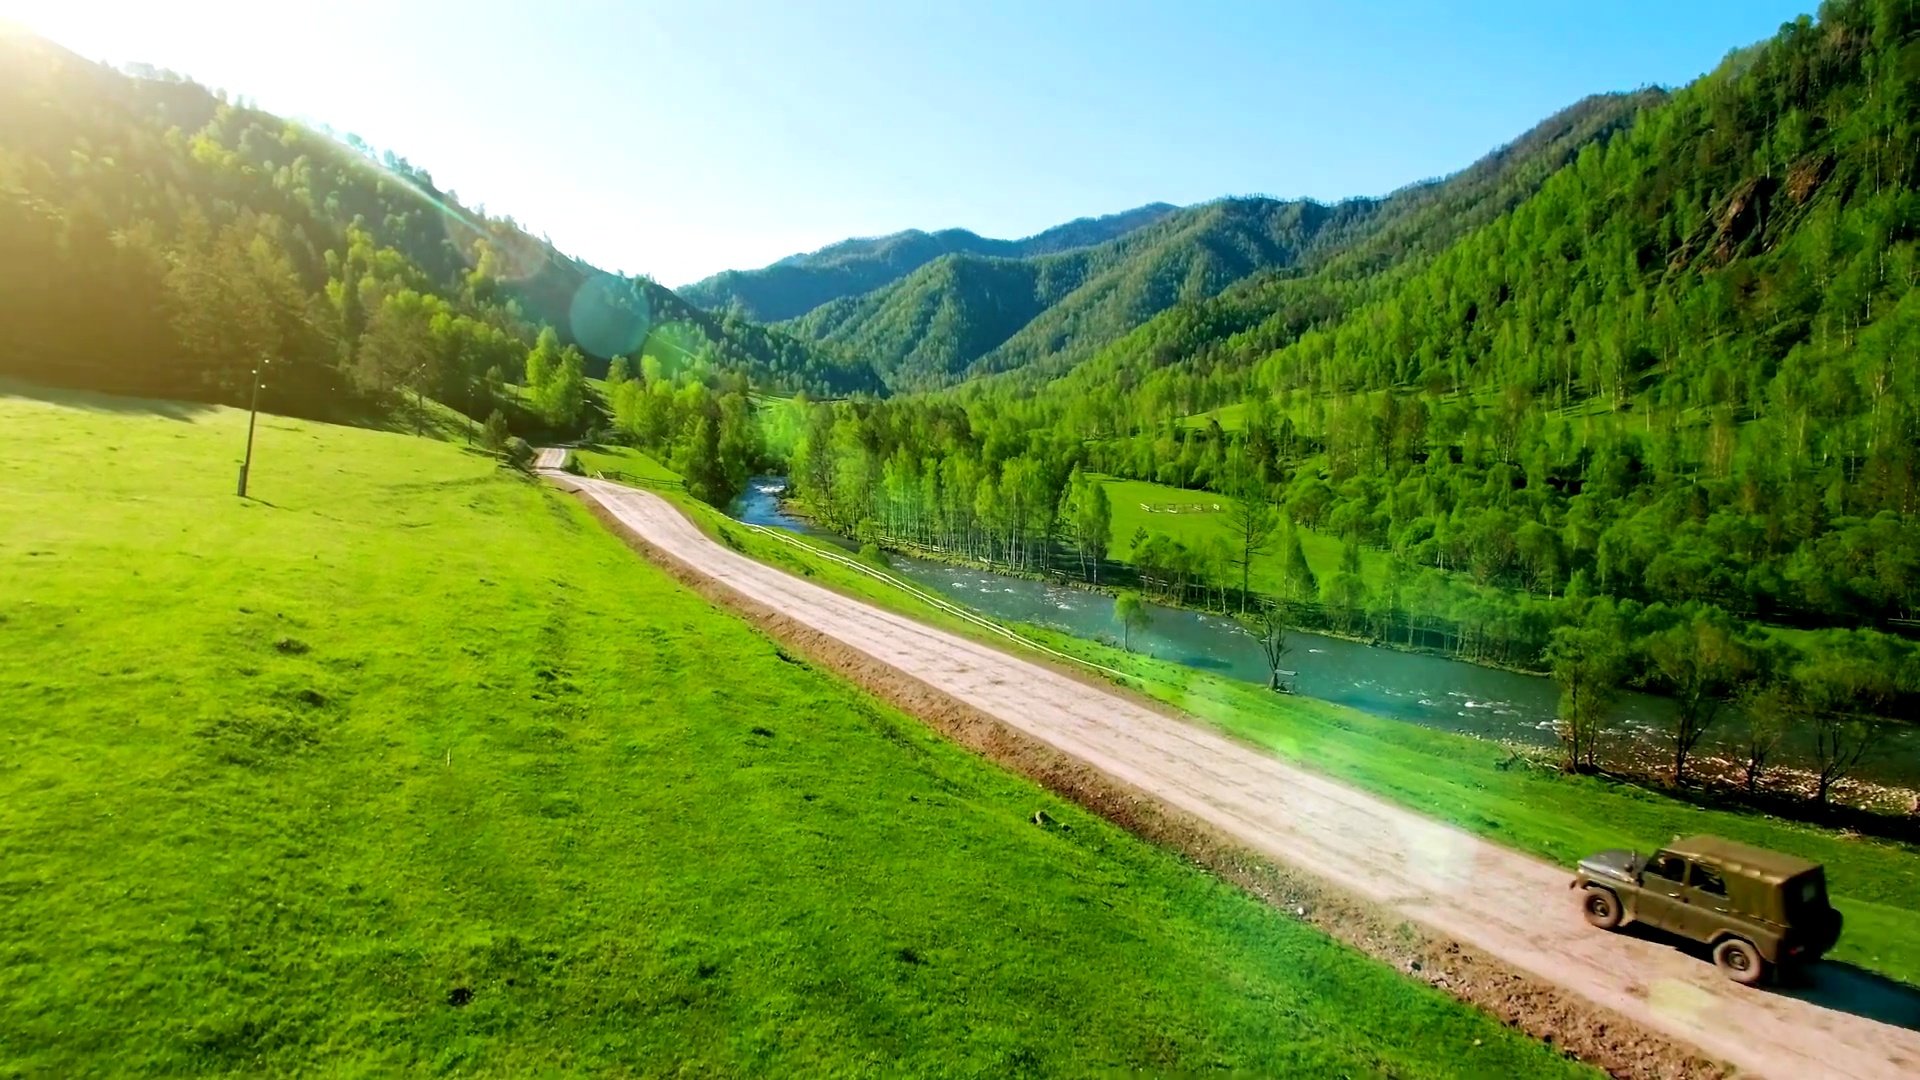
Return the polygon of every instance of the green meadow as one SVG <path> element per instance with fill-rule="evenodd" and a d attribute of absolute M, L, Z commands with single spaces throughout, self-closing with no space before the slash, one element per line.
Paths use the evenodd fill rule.
<path fill-rule="evenodd" d="M 1223 1072 L 1260 1075 L 1557 1075 L 1582 1071 L 1556 1054 L 934 736 L 916 722 L 796 659 L 637 558 L 571 499 L 458 444 L 262 417 L 250 501 L 231 493 L 245 414 L 169 403 L 19 391 L 0 399 L 0 837 L 0 1075 L 365 1073 L 989 1076 Z"/>
<path fill-rule="evenodd" d="M 598 474 L 605 474 L 645 485 L 679 485 L 683 479 L 665 465 L 646 454 L 632 448 L 617 446 L 575 449 L 570 454 L 581 466 Z"/>
<path fill-rule="evenodd" d="M 1193 549 L 1215 538 L 1230 544 L 1229 510 L 1233 503 L 1231 496 L 1142 481 L 1100 477 L 1111 506 L 1110 558 L 1130 562 L 1136 530 L 1163 534 Z M 1324 581 L 1338 572 L 1344 547 L 1339 538 L 1304 528 L 1296 530 L 1304 553 L 1317 578 Z M 1252 564 L 1251 587 L 1256 592 L 1272 595 L 1283 591 L 1282 553 L 1276 535 Z M 1371 589 L 1384 578 L 1390 556 L 1386 551 L 1365 546 L 1361 550 L 1362 575 Z M 1228 570 L 1235 588 L 1240 583 L 1236 566 Z"/>

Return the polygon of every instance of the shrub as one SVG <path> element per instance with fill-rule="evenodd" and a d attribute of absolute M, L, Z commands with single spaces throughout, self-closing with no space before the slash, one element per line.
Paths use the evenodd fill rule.
<path fill-rule="evenodd" d="M 483 424 L 482 439 L 486 448 L 495 452 L 505 452 L 510 435 L 506 418 L 500 410 L 494 409 Z"/>
<path fill-rule="evenodd" d="M 517 468 L 529 470 L 536 457 L 535 451 L 525 439 L 515 436 L 506 441 L 504 451 L 507 462 Z"/>

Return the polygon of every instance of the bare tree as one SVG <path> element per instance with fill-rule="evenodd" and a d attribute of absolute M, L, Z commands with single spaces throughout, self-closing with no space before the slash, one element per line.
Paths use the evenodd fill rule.
<path fill-rule="evenodd" d="M 1242 572 L 1240 614 L 1246 614 L 1252 561 L 1266 552 L 1277 523 L 1277 515 L 1269 486 L 1244 466 L 1234 490 L 1228 513 L 1229 534 L 1233 544 L 1232 562 Z"/>
<path fill-rule="evenodd" d="M 1584 625 L 1561 627 L 1554 632 L 1548 652 L 1554 678 L 1561 690 L 1557 731 L 1565 752 L 1564 769 L 1570 772 L 1592 772 L 1598 769 L 1598 750 L 1608 712 L 1617 693 L 1624 660 L 1618 628 L 1597 619 Z"/>
<path fill-rule="evenodd" d="M 1149 615 L 1144 602 L 1137 592 L 1127 591 L 1119 594 L 1115 603 L 1115 613 L 1123 625 L 1123 650 L 1130 652 L 1130 643 L 1131 633 L 1137 629 L 1142 631 L 1149 625 Z"/>
<path fill-rule="evenodd" d="M 1788 727 L 1788 717 L 1796 709 L 1791 691 L 1779 682 L 1769 681 L 1750 686 L 1740 699 L 1740 709 L 1746 719 L 1746 732 L 1741 744 L 1744 758 L 1744 785 L 1749 794 L 1756 794 L 1769 763 L 1783 740 Z"/>
<path fill-rule="evenodd" d="M 1725 619 L 1713 619 L 1703 614 L 1652 637 L 1648 653 L 1655 666 L 1673 687 L 1676 706 L 1667 735 L 1673 749 L 1673 781 L 1676 786 L 1684 784 L 1687 758 L 1711 728 L 1729 691 L 1751 666 L 1750 659 Z"/>
<path fill-rule="evenodd" d="M 1884 699 L 1888 689 L 1885 673 L 1860 660 L 1847 659 L 1824 662 L 1799 674 L 1799 694 L 1810 720 L 1814 741 L 1812 749 L 1816 773 L 1815 803 L 1827 804 L 1834 786 L 1853 774 L 1879 742 L 1884 728 L 1864 718 L 1863 712 Z"/>
<path fill-rule="evenodd" d="M 1823 805 L 1827 803 L 1834 786 L 1853 774 L 1879 742 L 1883 729 L 1880 725 L 1843 712 L 1816 709 L 1811 717 L 1814 739 L 1813 757 L 1816 768 L 1815 802 Z"/>
<path fill-rule="evenodd" d="M 1270 672 L 1269 689 L 1280 690 L 1281 660 L 1290 649 L 1286 639 L 1290 624 L 1287 614 L 1279 604 L 1262 603 L 1255 610 L 1241 615 L 1239 620 L 1246 631 L 1259 645 Z"/>

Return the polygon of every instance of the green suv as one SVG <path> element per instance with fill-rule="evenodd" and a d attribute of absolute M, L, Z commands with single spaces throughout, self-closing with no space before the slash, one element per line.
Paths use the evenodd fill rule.
<path fill-rule="evenodd" d="M 1742 984 L 1758 984 L 1774 966 L 1810 962 L 1825 953 L 1838 940 L 1842 919 L 1828 901 L 1823 869 L 1817 864 L 1714 836 L 1680 838 L 1645 859 L 1627 850 L 1605 850 L 1581 860 L 1570 887 L 1581 890 L 1583 911 L 1590 924 L 1610 931 L 1632 921 L 1706 944 L 1722 974 Z"/>

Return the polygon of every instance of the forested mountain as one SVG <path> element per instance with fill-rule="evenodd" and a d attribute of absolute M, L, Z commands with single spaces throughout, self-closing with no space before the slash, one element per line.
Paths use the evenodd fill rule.
<path fill-rule="evenodd" d="M 1403 212 L 1282 273 L 1263 274 L 1210 299 L 1180 301 L 1058 380 L 1016 371 L 929 400 L 820 411 L 795 465 L 796 485 L 835 521 L 1022 564 L 1093 565 L 1107 541 L 1075 469 L 1213 491 L 1282 513 L 1281 532 L 1330 535 L 1346 550 L 1338 575 L 1288 572 L 1281 599 L 1305 622 L 1397 640 L 1426 640 L 1471 658 L 1679 688 L 1712 664 L 1709 694 L 1727 695 L 1761 671 L 1779 682 L 1762 707 L 1817 718 L 1920 701 L 1920 659 L 1895 637 L 1920 615 L 1920 282 L 1920 8 L 1900 0 L 1834 1 L 1680 91 L 1586 104 L 1545 154 L 1509 154 L 1456 186 L 1425 187 Z M 1176 599 L 1224 586 L 1232 554 L 1145 534 L 1130 544 L 1140 579 Z"/>
<path fill-rule="evenodd" d="M 944 255 L 967 254 L 1003 258 L 1024 258 L 1101 244 L 1157 222 L 1178 209 L 1166 203 L 1155 203 L 1111 215 L 1078 219 L 1020 240 L 989 239 L 960 228 L 929 233 L 913 229 L 877 238 L 849 239 L 808 254 L 790 256 L 760 270 L 727 271 L 678 290 L 687 300 L 709 310 L 733 310 L 747 318 L 763 321 L 786 321 L 837 299 L 858 296 L 892 283 Z"/>
<path fill-rule="evenodd" d="M 1021 370 L 1043 378 L 1056 374 L 1171 306 L 1205 299 L 1256 274 L 1322 263 L 1354 247 L 1365 248 L 1354 263 L 1399 259 L 1436 242 L 1436 236 L 1488 218 L 1524 195 L 1589 141 L 1619 125 L 1655 94 L 1598 96 L 1570 108 L 1456 176 L 1410 186 L 1383 199 L 1350 199 L 1330 206 L 1309 200 L 1226 199 L 1177 211 L 1157 223 L 1098 246 L 1024 259 L 944 255 L 892 285 L 861 296 L 832 301 L 785 325 L 797 334 L 832 344 L 870 360 L 894 389 L 928 389 L 1000 371 Z"/>
<path fill-rule="evenodd" d="M 264 401 L 275 409 L 318 415 L 354 415 L 407 387 L 484 417 L 502 382 L 520 382 L 541 327 L 555 328 L 559 345 L 580 350 L 576 381 L 617 354 L 653 352 L 674 371 L 731 371 L 770 388 L 830 395 L 880 389 L 872 370 L 770 329 L 702 313 L 651 281 L 614 277 L 563 255 L 514 224 L 469 212 L 425 172 L 390 154 L 378 163 L 366 152 L 166 73 L 122 74 L 20 31 L 0 30 L 0 284 L 0 324 L 8 341 L 0 371 L 38 381 L 198 399 L 241 401 L 259 359 L 274 365 Z"/>
<path fill-rule="evenodd" d="M 976 369 L 992 370 L 996 361 L 984 359 L 1006 347 L 1022 360 L 1063 349 L 1079 337 L 1121 332 L 1180 298 L 1204 296 L 1258 268 L 1292 262 L 1324 229 L 1337 228 L 1371 212 L 1374 203 L 1358 201 L 1333 206 L 1262 199 L 1229 199 L 1181 211 L 1158 224 L 1101 245 L 1026 259 L 963 255 L 942 256 L 887 288 L 825 305 L 784 326 L 801 336 L 826 342 L 868 359 L 894 389 L 921 389 L 950 384 Z"/>
<path fill-rule="evenodd" d="M 1114 428 L 1111 418 L 1096 413 L 1100 402 L 1119 403 L 1131 396 L 1111 393 L 1117 379 L 1131 391 L 1146 370 L 1163 369 L 1187 352 L 1206 364 L 1223 348 L 1244 358 L 1263 354 L 1299 335 L 1307 327 L 1341 317 L 1366 291 L 1413 274 L 1472 229 L 1486 225 L 1533 194 L 1589 144 L 1603 141 L 1632 124 L 1641 111 L 1666 101 L 1664 91 L 1647 89 L 1628 94 L 1593 95 L 1541 122 L 1518 139 L 1450 177 L 1415 184 L 1392 194 L 1362 226 L 1315 250 L 1301 265 L 1260 272 L 1235 283 L 1213 298 L 1177 304 L 1063 373 L 1058 363 L 1011 368 L 1003 375 L 964 384 L 962 395 L 1005 393 L 1010 382 L 1024 393 L 1061 378 L 1048 392 L 1058 399 L 1083 399 L 1082 388 L 1098 384 L 1106 391 L 1085 403 L 1097 410 L 1081 417 L 1103 432 Z M 1160 415 L 1171 406 L 1176 416 L 1201 411 L 1187 385 L 1176 381 L 1147 388 L 1151 413 Z M 1166 406 L 1157 399 L 1164 391 L 1184 395 Z"/>
<path fill-rule="evenodd" d="M 1353 277 L 1331 271 L 1260 294 L 1278 309 L 1250 329 L 1222 302 L 1174 311 L 1046 394 L 1037 411 L 1086 430 L 1127 434 L 1125 469 L 1184 484 L 1196 480 L 1160 453 L 1182 440 L 1166 426 L 1177 415 L 1235 403 L 1327 455 L 1308 476 L 1289 470 L 1313 524 L 1337 521 L 1421 564 L 1478 564 L 1481 577 L 1553 592 L 1580 571 L 1600 590 L 1643 601 L 1706 601 L 1741 613 L 1841 624 L 1912 616 L 1920 605 L 1920 382 L 1920 256 L 1920 44 L 1909 4 L 1839 3 L 1736 56 L 1616 137 L 1590 147 L 1511 213 L 1469 233 L 1417 272 Z"/>

